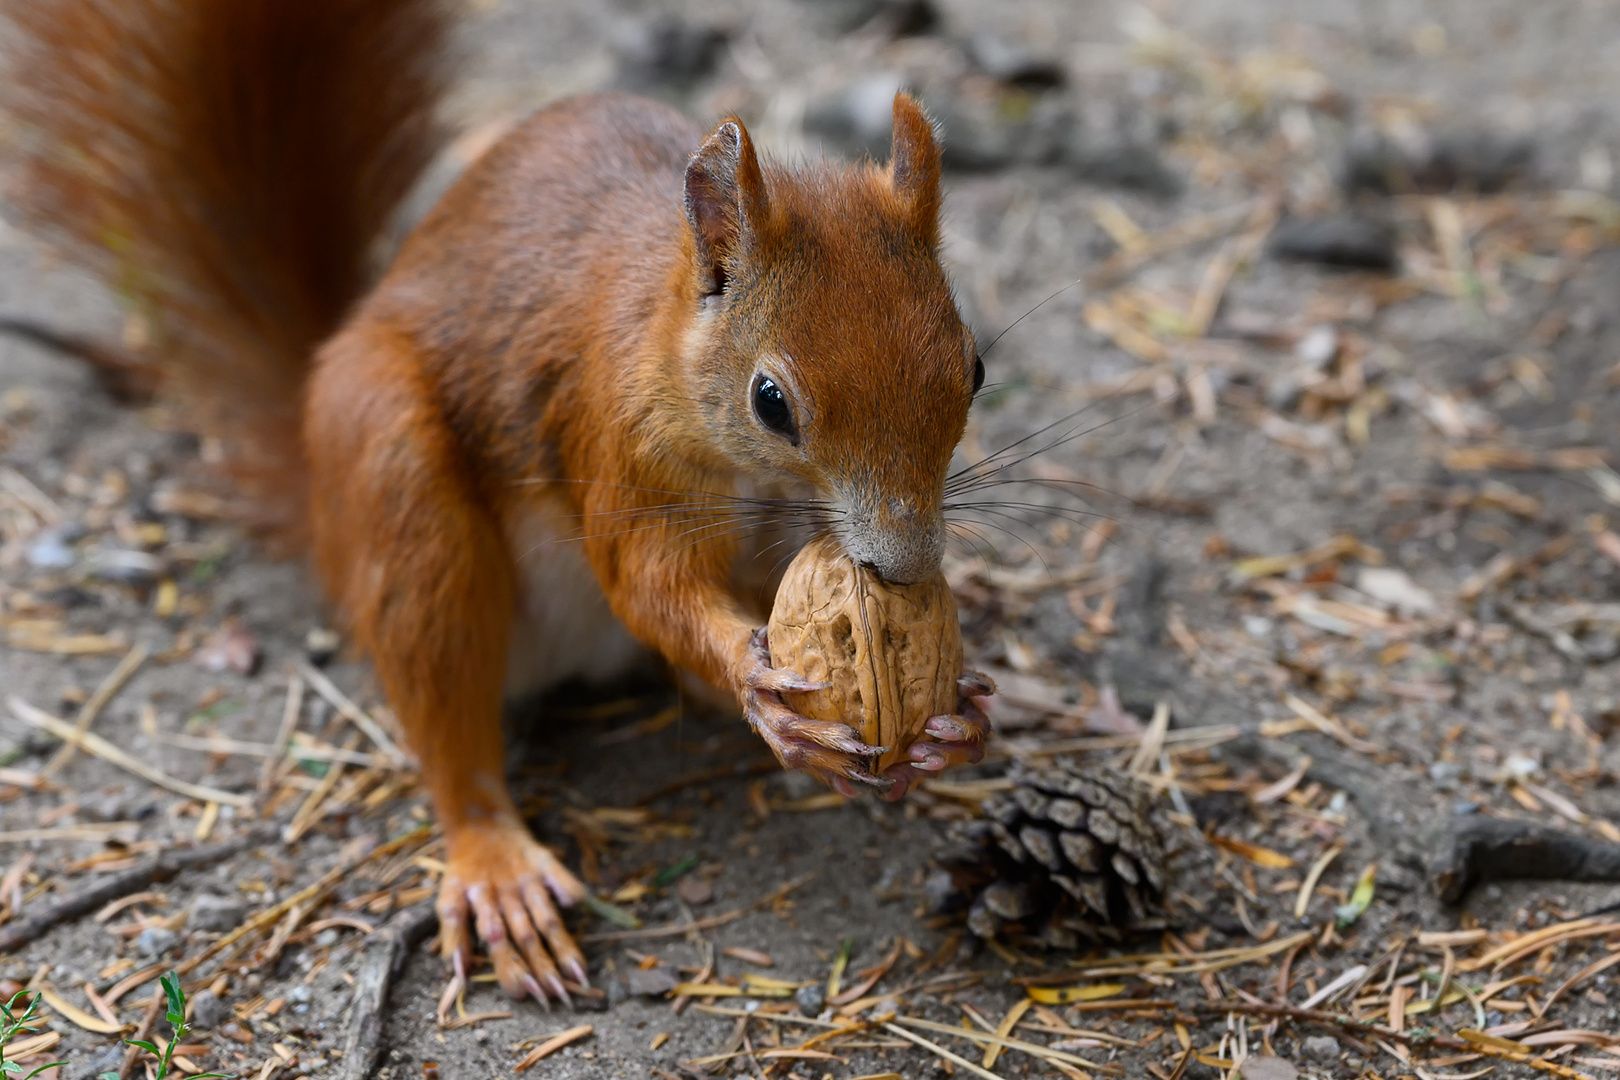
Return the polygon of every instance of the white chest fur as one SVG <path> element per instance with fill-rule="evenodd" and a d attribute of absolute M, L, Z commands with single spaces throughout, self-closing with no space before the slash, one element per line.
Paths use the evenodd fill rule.
<path fill-rule="evenodd" d="M 621 674 L 645 657 L 645 651 L 613 615 L 591 569 L 573 521 L 563 514 L 539 507 L 519 521 L 511 539 L 519 575 L 519 610 L 513 626 L 505 690 L 510 698 L 545 690 L 573 676 L 597 683 Z"/>

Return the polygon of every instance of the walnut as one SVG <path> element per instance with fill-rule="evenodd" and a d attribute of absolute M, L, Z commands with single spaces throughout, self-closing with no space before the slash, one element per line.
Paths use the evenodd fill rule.
<path fill-rule="evenodd" d="M 962 644 L 954 600 L 942 574 L 917 585 L 890 585 L 870 571 L 853 564 L 833 537 L 821 537 L 808 544 L 790 565 L 778 589 L 768 627 L 772 665 L 832 686 L 816 692 L 783 694 L 784 702 L 803 716 L 850 724 L 867 744 L 887 749 L 868 766 L 877 773 L 900 759 L 931 717 L 958 712 L 957 680 L 962 670 Z"/>

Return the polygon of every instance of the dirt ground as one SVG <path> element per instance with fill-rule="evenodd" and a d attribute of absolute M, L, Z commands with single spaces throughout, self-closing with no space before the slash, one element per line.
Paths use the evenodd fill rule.
<path fill-rule="evenodd" d="M 649 4 L 470 0 L 458 117 L 479 136 L 562 94 L 619 86 L 670 97 L 705 119 L 735 110 L 773 152 L 811 157 L 884 144 L 869 103 L 911 84 L 940 116 L 949 146 L 947 253 L 991 373 L 960 455 L 967 467 L 1028 436 L 1041 453 L 1004 474 L 1039 482 L 979 490 L 948 561 L 972 665 L 1000 681 L 991 760 L 901 804 L 845 803 L 780 772 L 738 719 L 690 707 L 652 681 L 513 710 L 512 776 L 538 831 L 584 869 L 599 895 L 663 936 L 628 937 L 598 913 L 576 917 L 603 1000 L 576 1016 L 509 1002 L 483 981 L 439 1024 L 440 961 L 416 946 L 388 1000 L 378 1077 L 506 1075 L 535 1043 L 582 1023 L 594 1031 L 535 1064 L 532 1075 L 563 1077 L 1059 1075 L 1216 1076 L 1273 1053 L 1310 1077 L 1620 1073 L 1620 967 L 1553 988 L 1620 947 L 1612 924 L 1496 965 L 1513 938 L 1620 902 L 1620 883 L 1500 880 L 1448 906 L 1435 895 L 1434 860 L 1469 821 L 1525 821 L 1612 853 L 1620 840 L 1620 411 L 1620 213 L 1613 166 L 1620 151 L 1620 7 L 1588 0 L 1155 3 L 945 0 L 922 28 L 914 4 L 837 0 Z M 300 831 L 153 885 L 117 912 L 66 921 L 0 959 L 0 976 L 55 989 L 45 1008 L 68 1077 L 95 1077 L 123 1059 L 86 986 L 138 1025 L 156 983 L 119 984 L 163 961 L 182 966 L 242 920 L 290 899 L 334 868 L 359 867 L 240 954 L 184 971 L 202 1022 L 184 1053 L 196 1066 L 248 1076 L 342 1076 L 364 928 L 432 893 L 434 842 L 365 862 L 367 851 L 427 821 L 425 796 L 312 689 L 294 716 L 308 743 L 349 748 L 353 763 L 273 767 L 235 743 L 272 744 L 285 713 L 290 672 L 329 617 L 299 564 L 271 562 L 195 493 L 201 447 L 166 410 L 116 405 L 73 360 L 0 336 L 0 692 L 26 705 L 0 710 L 0 904 L 14 922 L 176 845 L 227 843 L 267 819 Z M 1309 938 L 1220 971 L 1044 953 L 1017 943 L 988 948 L 927 911 L 923 882 L 939 837 L 1008 766 L 1068 747 L 1096 760 L 1129 761 L 1161 702 L 1172 728 L 1144 769 L 1176 819 L 1214 835 L 1210 871 L 1180 880 L 1173 929 L 1126 952 L 1198 953 Z M 968 1059 L 954 1065 L 881 1025 L 803 1051 L 794 1000 L 744 974 L 822 986 L 848 941 L 847 987 L 892 955 L 856 1020 L 889 1010 L 957 1029 L 1001 1021 L 1035 975 L 1172 1004 L 1100 1009 L 1043 1002 L 1014 1035 L 1087 1058 L 1086 1067 L 1011 1049 L 986 1067 L 982 1045 L 923 1027 L 903 1028 Z M 114 300 L 9 227 L 0 233 L 0 312 L 114 340 L 134 330 Z M 70 719 L 137 645 L 149 653 L 93 721 L 110 748 L 52 767 L 60 743 L 26 722 L 27 706 Z M 1320 1002 L 1338 1021 L 1277 1020 L 1208 1003 L 1303 1003 L 1359 964 L 1368 968 L 1358 989 Z M 364 661 L 340 652 L 323 670 L 360 706 L 388 719 Z M 113 765 L 117 752 L 232 799 L 174 793 Z M 1477 993 L 1429 1012 L 1398 1007 L 1455 980 Z M 658 995 L 678 978 L 732 984 L 706 1002 Z M 1445 1035 L 1482 1028 L 1497 1041 L 1415 1045 L 1419 1023 Z M 1357 919 L 1334 925 L 1368 867 L 1375 892 Z M 1405 1037 L 1345 1027 L 1401 1015 Z M 1305 872 L 1337 850 L 1309 894 Z"/>

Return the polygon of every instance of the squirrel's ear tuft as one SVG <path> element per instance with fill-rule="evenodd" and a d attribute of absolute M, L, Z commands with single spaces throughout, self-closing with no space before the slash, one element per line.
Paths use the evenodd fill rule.
<path fill-rule="evenodd" d="M 931 241 L 936 240 L 941 199 L 941 153 L 933 124 L 916 98 L 902 91 L 894 99 L 890 174 L 895 191 L 909 201 L 917 225 Z"/>
<path fill-rule="evenodd" d="M 705 295 L 716 295 L 725 289 L 728 263 L 763 219 L 767 206 L 764 180 L 751 140 L 741 122 L 733 117 L 722 123 L 690 158 L 685 172 L 684 201 L 686 215 L 693 231 Z"/>

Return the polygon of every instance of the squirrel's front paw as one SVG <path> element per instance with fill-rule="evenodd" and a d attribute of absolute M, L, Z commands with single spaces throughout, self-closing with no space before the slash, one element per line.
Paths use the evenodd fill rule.
<path fill-rule="evenodd" d="M 807 692 L 825 688 L 825 684 L 810 682 L 795 673 L 771 667 L 764 630 L 755 633 L 750 643 L 750 665 L 744 677 L 744 709 L 746 718 L 786 769 L 806 771 L 850 798 L 859 794 L 860 785 L 883 791 L 891 787 L 892 781 L 873 775 L 865 766 L 865 761 L 883 752 L 883 748 L 866 745 L 854 729 L 844 724 L 807 718 L 793 711 L 781 700 L 781 692 Z"/>
<path fill-rule="evenodd" d="M 447 837 L 447 867 L 437 900 L 442 954 L 451 959 L 458 983 L 464 985 L 472 954 L 472 928 L 488 950 L 499 985 L 514 999 L 530 995 L 549 1009 L 551 998 L 572 1003 L 559 970 L 578 986 L 588 985 L 583 955 L 563 925 L 556 904 L 571 905 L 586 897 L 586 887 L 546 848 L 538 843 L 520 821 L 498 821 L 459 827 Z"/>
<path fill-rule="evenodd" d="M 906 749 L 906 760 L 895 763 L 884 770 L 883 777 L 893 782 L 883 797 L 892 801 L 903 797 L 915 779 L 934 777 L 948 767 L 976 763 L 983 758 L 985 741 L 989 731 L 989 722 L 983 707 L 984 700 L 995 691 L 994 684 L 987 676 L 974 672 L 964 672 L 958 679 L 958 713 L 933 717 L 928 720 L 922 736 Z"/>

